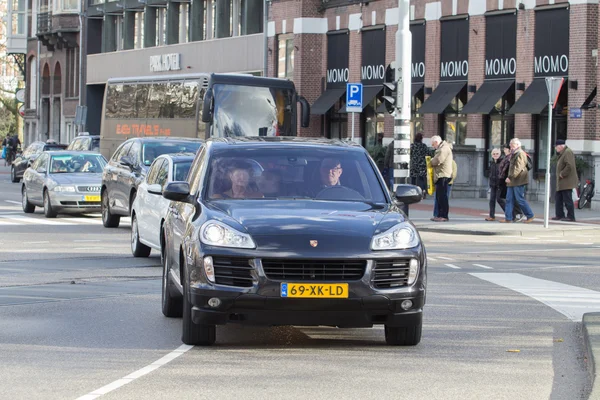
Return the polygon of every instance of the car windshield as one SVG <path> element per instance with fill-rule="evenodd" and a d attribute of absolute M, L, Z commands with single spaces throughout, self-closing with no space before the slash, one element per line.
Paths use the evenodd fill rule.
<path fill-rule="evenodd" d="M 366 152 L 350 151 L 339 149 L 292 146 L 270 146 L 260 149 L 255 147 L 249 148 L 220 149 L 214 152 L 209 163 L 205 196 L 208 200 L 225 199 L 309 199 L 331 201 L 361 201 L 377 203 L 387 202 L 384 190 L 368 157 Z"/>
<path fill-rule="evenodd" d="M 294 121 L 292 112 L 293 92 L 287 89 L 218 84 L 214 86 L 215 109 L 214 125 L 211 137 L 264 136 L 291 136 Z"/>
<path fill-rule="evenodd" d="M 176 181 L 185 181 L 187 178 L 192 161 L 190 160 L 188 161 L 179 161 L 174 163 L 173 168 L 173 180 Z"/>
<path fill-rule="evenodd" d="M 155 159 L 157 157 L 164 154 L 185 153 L 196 153 L 199 148 L 201 147 L 202 143 L 198 142 L 184 141 L 180 142 L 172 141 L 158 141 L 154 142 L 143 143 L 142 155 L 143 165 L 150 166 Z"/>
<path fill-rule="evenodd" d="M 101 155 L 93 154 L 68 154 L 52 155 L 50 163 L 50 174 L 69 173 L 101 173 L 107 161 Z"/>

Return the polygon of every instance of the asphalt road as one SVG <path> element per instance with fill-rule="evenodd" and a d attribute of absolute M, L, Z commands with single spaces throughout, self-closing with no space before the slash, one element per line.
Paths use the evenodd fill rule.
<path fill-rule="evenodd" d="M 30 398 L 51 399 L 105 399 L 175 398 L 180 399 L 348 398 L 479 399 L 586 399 L 589 392 L 587 362 L 584 357 L 580 317 L 582 310 L 600 310 L 600 239 L 584 232 L 567 238 L 497 238 L 423 233 L 429 256 L 429 284 L 422 343 L 412 349 L 385 346 L 382 328 L 345 330 L 321 327 L 252 328 L 235 326 L 218 327 L 216 346 L 208 348 L 181 346 L 181 320 L 164 318 L 160 311 L 160 258 L 135 259 L 130 255 L 128 223 L 117 229 L 103 229 L 98 217 L 61 216 L 48 222 L 40 211 L 25 217 L 20 208 L 20 185 L 8 183 L 8 175 L 0 173 L 0 397 L 8 399 Z"/>

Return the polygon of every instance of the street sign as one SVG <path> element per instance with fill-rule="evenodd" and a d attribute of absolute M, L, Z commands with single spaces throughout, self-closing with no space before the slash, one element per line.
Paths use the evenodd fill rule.
<path fill-rule="evenodd" d="M 21 117 L 24 117 L 25 115 L 25 109 L 23 104 L 19 107 L 18 111 Z"/>
<path fill-rule="evenodd" d="M 556 106 L 561 87 L 564 81 L 564 78 L 549 77 L 545 78 L 548 93 L 549 97 L 549 103 L 552 103 L 552 109 Z"/>
<path fill-rule="evenodd" d="M 583 118 L 582 117 L 582 112 L 581 108 L 570 108 L 570 118 L 577 119 Z"/>
<path fill-rule="evenodd" d="M 363 90 L 363 85 L 360 83 L 347 83 L 346 98 L 346 110 L 348 113 L 355 112 L 362 112 L 363 107 L 362 104 L 363 96 L 362 98 Z"/>
<path fill-rule="evenodd" d="M 18 89 L 15 95 L 18 102 L 23 103 L 24 103 L 25 99 L 25 89 Z"/>

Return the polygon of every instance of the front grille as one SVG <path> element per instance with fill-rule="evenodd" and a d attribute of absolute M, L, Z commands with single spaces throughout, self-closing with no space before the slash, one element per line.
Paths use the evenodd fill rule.
<path fill-rule="evenodd" d="M 269 279 L 276 280 L 303 281 L 351 281 L 360 280 L 364 274 L 366 265 L 366 261 L 362 260 L 301 260 L 279 259 L 263 259 L 262 263 L 265 274 Z"/>
<path fill-rule="evenodd" d="M 384 289 L 403 287 L 407 285 L 409 270 L 409 259 L 398 259 L 394 260 L 379 260 L 375 262 L 375 266 L 373 272 L 373 283 L 375 288 Z"/>
<path fill-rule="evenodd" d="M 66 206 L 84 208 L 90 208 L 101 207 L 101 202 L 97 202 L 73 201 L 60 201 L 61 205 Z"/>
<path fill-rule="evenodd" d="M 251 287 L 253 283 L 253 279 L 252 274 L 253 268 L 250 264 L 250 260 L 246 258 L 213 257 L 213 264 L 215 276 L 215 283 L 222 285 L 244 287 Z"/>
<path fill-rule="evenodd" d="M 101 189 L 101 187 L 99 186 L 77 186 L 77 190 L 78 192 L 87 193 L 99 193 Z"/>

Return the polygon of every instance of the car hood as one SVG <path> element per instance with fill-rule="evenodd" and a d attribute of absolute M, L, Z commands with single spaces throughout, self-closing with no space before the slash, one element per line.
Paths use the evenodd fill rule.
<path fill-rule="evenodd" d="M 335 249 L 338 254 L 346 249 L 354 251 L 358 250 L 365 251 L 369 249 L 373 235 L 388 229 L 395 224 L 405 220 L 404 215 L 391 205 L 373 205 L 357 202 L 341 202 L 293 200 L 289 201 L 235 200 L 210 202 L 211 217 L 251 234 L 259 249 L 284 250 L 297 252 L 303 249 L 311 249 L 310 241 L 317 241 L 319 247 L 325 249 Z"/>
<path fill-rule="evenodd" d="M 75 184 L 76 185 L 81 184 L 92 185 L 96 185 L 100 186 L 102 182 L 102 173 L 59 173 L 57 174 L 51 174 L 50 178 L 58 184 L 61 185 Z"/>

